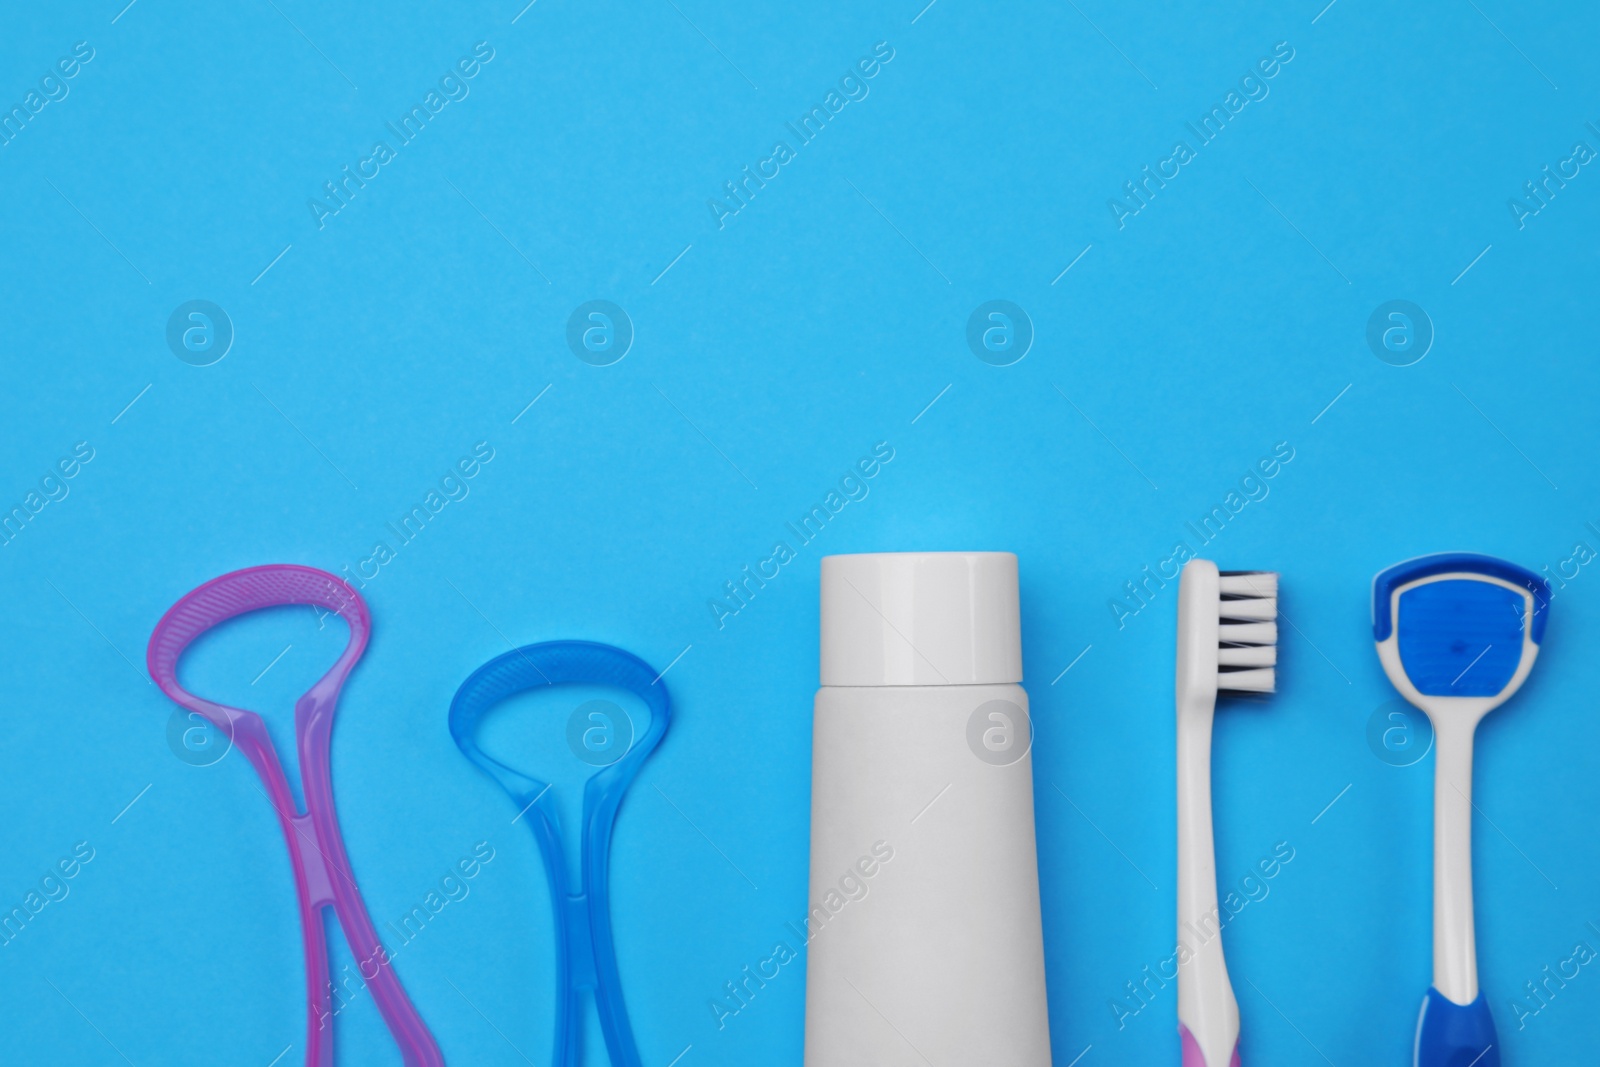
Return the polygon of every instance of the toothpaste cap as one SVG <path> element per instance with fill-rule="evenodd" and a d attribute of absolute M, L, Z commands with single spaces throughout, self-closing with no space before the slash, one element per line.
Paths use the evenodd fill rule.
<path fill-rule="evenodd" d="M 906 686 L 1019 683 L 1022 678 L 1019 599 L 1016 555 L 1003 552 L 910 552 L 827 556 L 821 562 L 821 685 L 826 686 Z"/>

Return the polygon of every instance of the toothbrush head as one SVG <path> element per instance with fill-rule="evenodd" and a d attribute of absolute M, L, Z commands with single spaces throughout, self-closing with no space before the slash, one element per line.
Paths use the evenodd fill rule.
<path fill-rule="evenodd" d="M 1432 717 L 1454 711 L 1480 716 L 1507 700 L 1524 682 L 1538 653 L 1548 617 L 1550 590 L 1547 581 L 1525 569 L 1495 557 L 1468 553 L 1442 553 L 1410 559 L 1380 572 L 1373 581 L 1374 638 L 1385 672 L 1400 693 Z"/>
<path fill-rule="evenodd" d="M 1277 591 L 1278 573 L 1262 571 L 1219 571 L 1212 561 L 1192 559 L 1184 567 L 1180 579 L 1179 604 L 1177 693 L 1181 706 L 1186 700 L 1212 702 L 1219 690 L 1252 693 L 1272 693 L 1275 688 Z"/>

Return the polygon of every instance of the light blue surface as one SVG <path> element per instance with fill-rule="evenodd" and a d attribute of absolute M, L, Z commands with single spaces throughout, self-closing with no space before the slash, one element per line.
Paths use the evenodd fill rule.
<path fill-rule="evenodd" d="M 1469 548 L 1562 576 L 1536 676 L 1480 729 L 1475 796 L 1479 966 L 1509 1066 L 1579 1062 L 1600 1040 L 1598 949 L 1600 600 L 1595 280 L 1600 173 L 1573 144 L 1600 150 L 1600 15 L 1572 4 L 1122 4 L 808 4 L 773 10 L 682 0 L 431 5 L 398 12 L 263 0 L 217 5 L 114 1 L 9 8 L 0 34 L 0 104 L 9 112 L 81 40 L 94 52 L 0 151 L 1 504 L 40 508 L 0 553 L 4 594 L 0 894 L 14 908 L 82 841 L 94 856 L 0 954 L 0 1012 L 10 1061 L 101 1065 L 299 1063 L 302 1007 L 294 893 L 274 817 L 242 763 L 189 766 L 167 744 L 172 706 L 143 677 L 142 648 L 162 611 L 196 583 L 240 566 L 279 561 L 366 572 L 376 634 L 339 707 L 333 774 L 351 859 L 378 927 L 446 899 L 394 959 L 453 1065 L 543 1063 L 552 1033 L 553 919 L 533 842 L 449 740 L 445 709 L 463 677 L 513 644 L 574 637 L 622 645 L 668 673 L 678 720 L 621 807 L 612 862 L 618 951 L 633 1024 L 647 1064 L 800 1064 L 803 956 L 719 1028 L 710 1004 L 806 912 L 810 700 L 816 685 L 818 560 L 825 552 L 1004 548 L 1019 553 L 1053 1043 L 1058 1067 L 1176 1063 L 1175 988 L 1110 1007 L 1173 951 L 1173 582 L 1154 578 L 1182 541 L 1228 567 L 1281 570 L 1285 619 L 1278 695 L 1220 710 L 1215 744 L 1218 859 L 1225 894 L 1283 842 L 1294 852 L 1226 930 L 1249 1063 L 1403 1064 L 1429 972 L 1431 758 L 1398 768 L 1368 747 L 1369 718 L 1394 710 L 1369 632 L 1368 585 L 1380 567 L 1422 552 Z M 285 750 L 291 702 L 336 655 L 344 634 L 308 610 L 246 620 L 200 643 L 185 663 L 192 689 L 269 713 Z M 893 455 L 736 614 L 708 606 L 882 442 Z M 319 229 L 309 201 L 434 91 L 455 95 Z M 561 733 L 580 695 L 543 701 L 548 732 L 518 730 L 531 706 L 488 726 L 510 760 L 581 771 Z M 194 299 L 222 307 L 234 330 L 226 357 L 168 349 L 168 317 Z M 632 347 L 579 360 L 566 341 L 573 310 L 600 299 L 626 310 Z M 369 999 L 357 996 L 337 1019 L 343 1064 L 399 1063 Z M 1282 42 L 1292 51 L 1208 145 L 1189 130 Z M 1184 138 L 1193 155 L 1138 213 L 1106 203 Z M 782 141 L 791 155 L 736 214 L 706 204 Z M 808 145 L 786 129 L 838 89 L 839 112 Z M 1572 174 L 1547 202 L 1508 207 L 1545 166 Z M 493 851 L 458 900 L 439 887 L 482 842 Z M 437 512 L 409 544 L 389 530 L 433 493 Z M 494 49 L 469 82 L 440 81 L 480 41 Z M 68 480 L 39 483 L 81 441 L 94 453 Z M 837 88 L 879 41 L 894 57 Z M 1149 606 L 1111 608 L 1129 581 L 1144 582 Z M 1548 1000 L 1511 1005 L 1549 967 Z M 493 460 L 443 480 L 482 441 Z M 1014 304 L 1032 331 L 994 334 Z"/>

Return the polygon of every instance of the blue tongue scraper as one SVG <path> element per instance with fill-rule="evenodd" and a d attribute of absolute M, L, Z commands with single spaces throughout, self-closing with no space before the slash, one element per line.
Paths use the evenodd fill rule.
<path fill-rule="evenodd" d="M 592 992 L 613 1067 L 642 1067 L 625 1009 L 617 967 L 609 907 L 609 850 L 614 820 L 625 790 L 667 730 L 672 712 L 665 685 L 646 663 L 622 649 L 587 641 L 556 641 L 525 646 L 495 658 L 475 671 L 457 691 L 448 714 L 451 733 L 462 752 L 504 788 L 533 831 L 541 851 L 557 917 L 557 1006 L 553 1063 L 557 1067 L 580 1067 L 584 990 Z M 584 787 L 581 832 L 581 871 L 569 872 L 562 844 L 558 812 L 550 785 L 497 761 L 478 746 L 475 733 L 483 713 L 514 694 L 537 687 L 574 683 L 607 684 L 636 694 L 650 710 L 650 723 L 624 755 L 589 778 Z"/>
<path fill-rule="evenodd" d="M 1492 1017 L 1477 980 L 1471 866 L 1471 786 L 1474 731 L 1482 717 L 1508 699 L 1524 682 L 1538 653 L 1547 620 L 1550 588 L 1542 578 L 1509 562 L 1478 554 L 1444 553 L 1407 560 L 1376 575 L 1373 588 L 1373 622 L 1378 655 L 1391 682 L 1405 698 L 1428 715 L 1436 737 L 1433 926 L 1434 976 L 1420 1013 L 1414 1051 L 1414 1067 L 1500 1067 L 1500 1054 Z"/>

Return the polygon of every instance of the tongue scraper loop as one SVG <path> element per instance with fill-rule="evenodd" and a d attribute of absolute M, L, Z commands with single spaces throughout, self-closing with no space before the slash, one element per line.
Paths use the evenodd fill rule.
<path fill-rule="evenodd" d="M 378 1008 L 401 1051 L 406 1067 L 444 1067 L 440 1049 L 403 989 L 372 924 L 354 878 L 339 829 L 331 784 L 330 747 L 332 726 L 341 687 L 365 649 L 372 628 L 368 608 L 354 590 L 330 573 L 297 565 L 270 565 L 244 569 L 213 579 L 184 596 L 163 616 L 152 634 L 147 653 L 148 671 L 162 691 L 180 706 L 204 716 L 228 735 L 257 771 L 279 820 L 288 846 L 300 908 L 308 999 L 306 1067 L 333 1067 L 334 1057 L 328 955 L 321 909 L 331 904 Z M 350 633 L 348 645 L 330 670 L 296 704 L 294 722 L 307 812 L 299 813 L 263 718 L 253 712 L 219 704 L 187 692 L 177 679 L 177 664 L 184 650 L 203 633 L 231 618 L 263 608 L 311 604 L 343 617 Z"/>
<path fill-rule="evenodd" d="M 1515 693 L 1527 676 L 1538 653 L 1548 619 L 1550 590 L 1545 580 L 1522 568 L 1491 556 L 1449 552 L 1410 560 L 1381 572 L 1374 580 L 1373 623 L 1379 658 L 1393 685 L 1412 703 L 1428 714 L 1436 736 L 1434 867 L 1434 977 L 1420 1013 L 1414 1049 L 1415 1067 L 1499 1067 L 1500 1057 L 1493 1019 L 1478 985 L 1471 866 L 1471 786 L 1473 735 L 1480 719 Z"/>
<path fill-rule="evenodd" d="M 626 651 L 607 645 L 583 641 L 555 641 L 524 646 L 500 656 L 479 668 L 463 683 L 453 699 L 449 715 L 450 730 L 463 754 L 501 784 L 530 826 L 538 843 L 557 909 L 557 1007 L 553 1067 L 580 1067 L 583 991 L 592 992 L 613 1067 L 642 1067 L 623 1000 L 611 927 L 608 883 L 610 838 L 622 796 L 669 726 L 671 709 L 665 685 L 646 663 Z M 584 787 L 580 872 L 568 871 L 554 799 L 546 796 L 550 786 L 485 754 L 475 739 L 482 714 L 511 695 L 530 689 L 569 683 L 609 684 L 637 695 L 650 711 L 650 725 L 619 760 L 590 777 Z"/>

